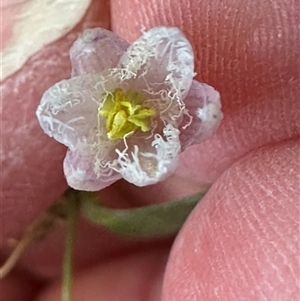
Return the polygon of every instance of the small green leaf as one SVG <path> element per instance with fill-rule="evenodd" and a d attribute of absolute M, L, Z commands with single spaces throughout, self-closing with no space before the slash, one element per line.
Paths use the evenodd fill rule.
<path fill-rule="evenodd" d="M 204 195 L 206 193 L 199 193 L 174 201 L 137 208 L 129 209 L 113 209 L 104 207 L 98 203 L 98 196 L 94 193 L 84 192 L 80 192 L 80 197 L 82 206 L 81 208 L 83 216 L 90 221 L 96 224 L 104 227 L 113 232 L 132 237 L 145 238 L 163 236 L 173 234 L 179 231 L 188 216 L 198 202 Z"/>

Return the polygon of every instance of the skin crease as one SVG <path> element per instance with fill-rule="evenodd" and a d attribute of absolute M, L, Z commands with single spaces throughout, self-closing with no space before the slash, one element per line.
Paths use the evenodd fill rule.
<path fill-rule="evenodd" d="M 192 193 L 207 183 L 215 182 L 209 193 L 194 211 L 177 237 L 168 262 L 163 287 L 163 300 L 250 300 L 299 300 L 297 260 L 299 252 L 298 178 L 299 172 L 299 145 L 297 141 L 299 134 L 299 75 L 298 6 L 296 1 L 195 1 L 149 1 L 113 0 L 111 4 L 112 29 L 131 42 L 139 35 L 141 26 L 148 28 L 158 25 L 176 25 L 185 32 L 195 48 L 197 79 L 208 83 L 220 91 L 225 118 L 220 128 L 213 138 L 199 146 L 192 147 L 182 154 L 180 167 L 174 176 L 164 183 L 141 189 L 133 187 L 122 181 L 100 193 L 109 205 L 125 207 L 153 202 L 153 196 L 162 201 Z M 48 48 L 49 53 L 59 54 L 60 61 L 48 66 L 42 52 L 18 73 L 3 83 L 5 99 L 11 100 L 3 103 L 2 128 L 2 140 L 7 152 L 14 150 L 13 156 L 23 159 L 19 162 L 3 163 L 1 196 L 2 252 L 8 254 L 6 240 L 10 237 L 18 237 L 26 225 L 49 205 L 67 187 L 60 168 L 65 149 L 42 133 L 35 119 L 34 112 L 42 92 L 60 78 L 68 77 L 67 46 L 61 47 L 69 38 L 65 37 Z M 159 300 L 157 281 L 161 281 L 171 241 L 140 243 L 111 235 L 82 223 L 80 227 L 76 251 L 78 268 L 74 298 L 84 297 L 87 283 L 94 287 L 87 300 L 123 300 L 125 290 L 129 300 Z M 20 268 L 48 281 L 48 287 L 39 292 L 37 300 L 57 300 L 59 265 L 62 251 L 63 235 L 58 231 L 33 247 L 20 262 Z M 37 63 L 46 64 L 12 94 L 8 93 Z M 19 300 L 24 295 L 24 277 L 14 277 L 16 291 L 20 288 L 20 295 L 9 301 Z M 108 9 L 94 16 L 94 24 L 104 26 Z M 9 285 L 3 285 L 1 300 L 7 301 L 12 295 Z M 19 125 L 16 115 L 25 118 L 22 122 L 29 131 L 16 131 Z M 50 77 L 36 85 L 36 78 L 42 78 L 52 70 Z M 26 95 L 27 105 L 20 106 L 27 88 L 32 92 Z M 119 289 L 104 290 L 116 282 Z M 132 282 L 128 281 L 128 274 L 132 271 Z M 150 263 L 154 274 L 148 273 Z M 15 140 L 21 148 L 16 149 Z M 110 279 L 105 278 L 109 270 Z"/>

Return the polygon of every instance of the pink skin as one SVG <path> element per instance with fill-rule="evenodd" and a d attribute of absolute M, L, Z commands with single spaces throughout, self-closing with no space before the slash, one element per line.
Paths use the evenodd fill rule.
<path fill-rule="evenodd" d="M 245 3 L 241 1 L 182 1 L 174 7 L 170 1 L 143 0 L 138 2 L 127 0 L 116 0 L 111 3 L 113 29 L 131 43 L 138 35 L 141 24 L 149 28 L 161 24 L 179 26 L 192 42 L 196 53 L 197 79 L 209 83 L 221 93 L 225 117 L 220 128 L 213 138 L 199 146 L 191 146 L 181 155 L 181 166 L 173 177 L 153 187 L 137 188 L 121 181 L 100 193 L 111 206 L 128 206 L 154 202 L 159 198 L 163 201 L 194 192 L 206 183 L 215 182 L 209 193 L 194 211 L 177 238 L 168 261 L 163 287 L 163 300 L 258 300 L 298 300 L 299 294 L 298 256 L 299 252 L 299 178 L 299 143 L 299 98 L 298 18 L 299 7 L 291 1 L 254 1 Z M 70 44 L 68 35 L 32 58 L 22 70 L 4 82 L 4 97 L 2 121 L 2 138 L 4 151 L 12 156 L 2 168 L 1 220 L 3 224 L 1 242 L 3 254 L 10 253 L 5 241 L 10 237 L 18 237 L 26 225 L 49 205 L 66 188 L 61 163 L 66 149 L 42 133 L 34 115 L 41 93 L 59 79 L 69 77 L 69 64 L 67 53 Z M 157 300 L 157 281 L 160 284 L 171 241 L 149 242 L 137 242 L 112 235 L 83 223 L 80 228 L 76 253 L 78 269 L 76 276 L 75 298 L 86 297 L 87 282 L 93 289 L 87 300 L 122 300 L 124 295 L 131 300 L 151 300 Z M 39 300 L 57 300 L 58 281 L 63 235 L 59 230 L 31 249 L 19 265 L 27 272 L 34 272 L 37 278 L 53 279 L 45 291 L 39 293 Z M 20 288 L 20 295 L 9 301 L 25 300 L 24 277 L 15 278 L 14 293 Z M 103 10 L 90 18 L 105 27 L 107 11 Z M 14 295 L 8 285 L 3 285 L 3 298 Z M 111 290 L 104 289 L 115 283 Z M 25 84 L 19 81 L 26 76 Z M 18 90 L 8 92 L 18 85 Z M 94 267 L 79 270 L 90 265 Z M 108 270 L 111 276 L 107 279 Z"/>
<path fill-rule="evenodd" d="M 0 6 L 2 15 L 1 16 L 2 20 L 4 20 L 1 25 L 1 40 L 0 49 L 3 49 L 4 47 L 12 36 L 12 32 L 14 21 L 16 17 L 20 12 L 23 5 L 20 0 L 10 4 L 14 4 L 9 6 L 9 3 L 8 1 L 1 1 Z"/>

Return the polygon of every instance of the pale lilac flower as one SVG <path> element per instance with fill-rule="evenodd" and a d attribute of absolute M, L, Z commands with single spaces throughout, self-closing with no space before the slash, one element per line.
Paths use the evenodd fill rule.
<path fill-rule="evenodd" d="M 70 55 L 73 69 L 71 78 L 57 83 L 44 93 L 37 111 L 37 116 L 41 126 L 46 133 L 69 148 L 64 161 L 64 172 L 69 185 L 75 189 L 94 191 L 102 189 L 121 178 L 138 186 L 153 184 L 164 179 L 174 171 L 177 165 L 180 152 L 190 145 L 201 142 L 211 136 L 218 126 L 222 118 L 219 93 L 210 86 L 193 80 L 194 75 L 194 55 L 191 45 L 179 29 L 168 27 L 157 27 L 145 32 L 131 45 L 110 31 L 99 28 L 85 30 L 71 48 Z"/>

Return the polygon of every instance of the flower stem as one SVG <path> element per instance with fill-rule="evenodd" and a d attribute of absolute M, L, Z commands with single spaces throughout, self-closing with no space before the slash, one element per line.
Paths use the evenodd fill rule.
<path fill-rule="evenodd" d="M 201 192 L 173 201 L 136 208 L 124 209 L 114 209 L 105 207 L 98 203 L 98 198 L 97 194 L 89 192 L 79 192 L 79 196 L 82 200 L 81 211 L 84 218 L 95 224 L 102 226 L 111 231 L 119 234 L 139 238 L 148 238 L 159 237 L 168 235 L 172 235 L 178 232 L 184 223 L 190 213 L 205 194 L 205 192 Z"/>
<path fill-rule="evenodd" d="M 72 282 L 73 266 L 74 250 L 76 234 L 77 223 L 78 219 L 80 206 L 80 202 L 78 198 L 76 192 L 69 200 L 69 210 L 67 230 L 65 250 L 63 262 L 62 273 L 62 301 L 72 301 Z"/>

